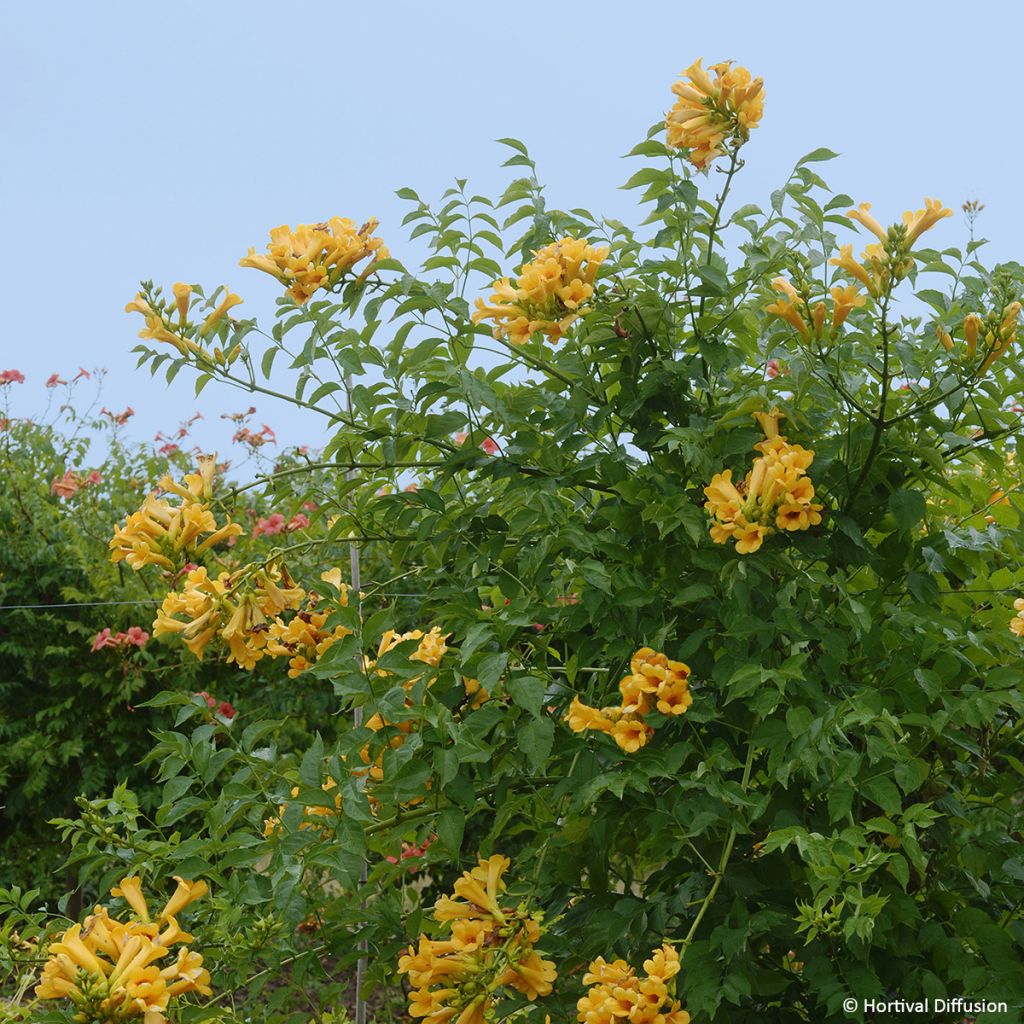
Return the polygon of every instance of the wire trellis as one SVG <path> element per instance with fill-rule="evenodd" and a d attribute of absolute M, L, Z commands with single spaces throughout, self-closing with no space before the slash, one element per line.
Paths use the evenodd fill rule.
<path fill-rule="evenodd" d="M 158 605 L 163 602 L 159 599 L 133 599 L 129 600 L 53 603 L 0 605 L 0 611 L 27 610 L 50 610 L 80 608 L 118 606 L 143 605 Z M 390 599 L 395 598 L 412 598 L 423 597 L 423 594 L 386 592 L 374 596 Z"/>

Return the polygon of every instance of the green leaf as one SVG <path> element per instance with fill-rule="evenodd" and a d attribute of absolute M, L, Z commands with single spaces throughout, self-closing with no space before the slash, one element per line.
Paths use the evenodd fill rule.
<path fill-rule="evenodd" d="M 312 788 L 319 788 L 323 781 L 324 743 L 318 732 L 313 743 L 303 756 L 300 764 L 299 775 L 301 782 L 305 785 Z"/>
<path fill-rule="evenodd" d="M 539 771 L 545 767 L 554 742 L 554 724 L 549 718 L 537 718 L 528 721 L 518 729 L 517 736 L 520 747 L 525 754 L 529 763 L 534 770 Z"/>
<path fill-rule="evenodd" d="M 926 504 L 924 496 L 918 491 L 910 490 L 898 490 L 891 493 L 889 499 L 889 507 L 899 527 L 904 530 L 911 529 L 924 518 L 926 511 Z"/>
<path fill-rule="evenodd" d="M 496 686 L 507 665 L 509 658 L 508 654 L 504 652 L 498 652 L 484 656 L 477 665 L 476 676 L 482 687 L 489 691 L 493 690 Z"/>
<path fill-rule="evenodd" d="M 804 156 L 797 162 L 796 167 L 800 167 L 807 163 L 827 161 L 837 158 L 839 154 L 827 148 L 822 147 L 813 150 Z"/>
<path fill-rule="evenodd" d="M 514 702 L 532 715 L 541 716 L 545 688 L 544 683 L 538 678 L 531 676 L 515 676 L 508 681 L 507 689 Z"/>
<path fill-rule="evenodd" d="M 890 817 L 895 817 L 900 813 L 902 806 L 902 798 L 898 789 L 892 781 L 884 777 L 868 780 L 860 786 L 863 795 L 876 804 Z"/>
<path fill-rule="evenodd" d="M 705 290 L 710 294 L 718 296 L 727 296 L 730 291 L 730 284 L 726 274 L 716 267 L 708 265 L 704 265 L 696 267 L 696 273 L 704 284 Z"/>
<path fill-rule="evenodd" d="M 854 794 L 854 790 L 852 786 L 846 783 L 832 785 L 829 789 L 828 796 L 828 803 L 829 821 L 835 822 L 846 818 L 851 810 Z"/>
<path fill-rule="evenodd" d="M 458 859 L 461 850 L 466 821 L 466 815 L 462 809 L 452 806 L 442 811 L 437 820 L 436 827 L 436 833 L 442 848 L 449 852 L 454 858 Z"/>
<path fill-rule="evenodd" d="M 505 138 L 500 138 L 496 140 L 498 143 L 514 149 L 523 155 L 528 155 L 528 151 L 526 145 L 522 142 L 513 138 L 507 137 Z"/>
<path fill-rule="evenodd" d="M 362 828 L 354 822 L 342 818 L 339 823 L 335 840 L 328 848 L 330 865 L 338 882 L 352 890 L 358 886 L 367 851 L 365 836 Z"/>
<path fill-rule="evenodd" d="M 890 867 L 894 876 L 902 888 L 906 890 L 909 883 L 910 874 L 909 870 L 909 866 L 905 858 L 900 855 L 895 855 L 890 862 Z"/>

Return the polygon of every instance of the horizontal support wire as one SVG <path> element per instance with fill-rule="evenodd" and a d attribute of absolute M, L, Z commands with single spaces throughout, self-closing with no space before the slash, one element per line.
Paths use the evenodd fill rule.
<path fill-rule="evenodd" d="M 158 605 L 162 603 L 162 599 L 133 599 L 131 600 L 76 602 L 45 604 L 22 604 L 0 605 L 0 611 L 29 610 L 49 610 L 96 607 L 143 605 Z M 421 594 L 403 593 L 385 593 L 376 596 L 387 598 L 413 598 L 425 596 Z"/>

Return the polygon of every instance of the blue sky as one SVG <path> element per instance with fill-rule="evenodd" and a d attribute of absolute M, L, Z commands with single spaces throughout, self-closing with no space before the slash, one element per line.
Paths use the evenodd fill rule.
<path fill-rule="evenodd" d="M 539 0 L 508 4 L 398 1 L 289 7 L 264 0 L 219 0 L 215 3 L 7 5 L 0 34 L 3 220 L 7 241 L 0 254 L 8 295 L 0 332 L 0 369 L 20 368 L 28 382 L 10 389 L 16 414 L 35 415 L 45 403 L 45 377 L 105 366 L 104 404 L 114 409 L 134 406 L 133 435 L 145 439 L 202 409 L 197 441 L 223 450 L 228 431 L 217 415 L 249 405 L 248 399 L 210 386 L 197 403 L 185 372 L 170 387 L 133 367 L 137 319 L 122 312 L 141 278 L 226 283 L 246 298 L 237 315 L 269 314 L 276 292 L 272 279 L 236 264 L 251 244 L 262 250 L 270 227 L 343 215 L 358 221 L 375 214 L 395 255 L 408 254 L 395 190 L 406 184 L 435 199 L 455 177 L 468 177 L 474 190 L 494 195 L 510 178 L 495 138 L 512 135 L 528 142 L 553 204 L 634 220 L 636 195 L 616 188 L 639 164 L 618 159 L 671 104 L 670 85 L 692 59 L 735 59 L 766 79 L 766 116 L 750 142 L 735 202 L 764 200 L 802 154 L 821 145 L 841 152 L 840 160 L 817 167 L 835 189 L 872 202 L 884 221 L 934 195 L 956 209 L 968 197 L 986 203 L 978 232 L 991 240 L 988 259 L 1015 259 L 1024 224 L 1017 167 L 1020 15 L 1006 2 L 820 4 L 609 2 L 555 5 Z M 317 422 L 261 399 L 257 418 L 274 426 L 282 443 L 318 443 Z M 933 244 L 961 244 L 966 232 L 960 218 L 943 222 Z"/>

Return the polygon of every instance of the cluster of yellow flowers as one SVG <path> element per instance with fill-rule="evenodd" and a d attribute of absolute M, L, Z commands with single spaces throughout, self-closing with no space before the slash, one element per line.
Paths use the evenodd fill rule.
<path fill-rule="evenodd" d="M 980 340 L 982 360 L 977 372 L 985 373 L 993 363 L 1015 343 L 1019 317 L 1022 307 L 1020 302 L 1015 300 L 1004 307 L 1002 311 L 993 311 L 985 317 L 972 313 L 963 320 L 962 331 L 965 341 L 965 356 L 967 363 L 973 366 L 978 356 Z M 955 347 L 952 335 L 940 325 L 936 328 L 938 339 L 947 351 L 953 351 Z"/>
<path fill-rule="evenodd" d="M 773 288 L 784 295 L 765 307 L 766 311 L 784 320 L 796 328 L 804 341 L 821 340 L 827 325 L 830 321 L 830 335 L 834 338 L 835 331 L 843 324 L 853 309 L 866 305 L 866 298 L 858 292 L 857 286 L 838 286 L 831 288 L 832 307 L 831 318 L 825 301 L 819 301 L 811 308 L 808 295 L 800 291 L 789 281 L 781 277 L 772 280 Z"/>
<path fill-rule="evenodd" d="M 321 805 L 304 805 L 304 818 L 298 826 L 299 830 L 312 829 L 328 830 L 341 814 L 342 804 L 342 795 L 340 789 L 334 796 L 333 806 Z M 279 807 L 279 815 L 265 820 L 263 834 L 268 837 L 281 829 L 281 818 L 285 813 L 286 805 L 282 803 Z M 338 788 L 337 782 L 329 775 L 321 787 L 324 792 L 329 794 Z M 291 794 L 293 798 L 299 795 L 300 787 L 292 787 Z"/>
<path fill-rule="evenodd" d="M 240 579 L 225 571 L 212 580 L 204 566 L 188 570 L 181 591 L 170 591 L 164 599 L 153 626 L 153 635 L 179 634 L 192 653 L 200 659 L 211 640 L 217 635 L 229 647 L 228 662 L 250 671 L 263 656 L 289 658 L 289 678 L 295 678 L 307 670 L 335 643 L 352 632 L 341 624 L 329 630 L 325 626 L 334 608 L 348 606 L 348 586 L 342 582 L 339 568 L 321 574 L 321 579 L 330 585 L 337 595 L 327 601 L 316 591 L 308 593 L 293 581 L 283 564 L 278 569 L 267 565 Z M 288 610 L 295 613 L 287 623 L 281 615 Z"/>
<path fill-rule="evenodd" d="M 608 247 L 595 248 L 585 240 L 566 237 L 535 252 L 535 259 L 523 266 L 514 286 L 505 278 L 495 280 L 489 306 L 479 297 L 472 317 L 474 324 L 486 319 L 494 320 L 493 335 L 516 345 L 526 344 L 534 333 L 541 332 L 553 343 L 559 342 L 571 324 L 588 311 L 584 305 L 591 297 L 598 268 L 608 255 Z"/>
<path fill-rule="evenodd" d="M 69 999 L 75 1008 L 73 1019 L 78 1024 L 109 1024 L 141 1016 L 145 1024 L 166 1024 L 166 1013 L 170 999 L 192 991 L 211 995 L 209 972 L 203 967 L 203 957 L 186 946 L 193 937 L 181 930 L 174 916 L 207 892 L 206 882 L 192 882 L 175 876 L 177 888 L 155 920 L 151 919 L 138 877 L 126 877 L 110 893 L 124 898 L 136 915 L 126 923 L 111 917 L 106 908 L 98 904 L 83 926 L 75 923 L 49 949 L 50 956 L 34 994 L 42 1000 Z M 175 944 L 181 948 L 165 967 L 161 965 Z"/>
<path fill-rule="evenodd" d="M 689 1024 L 691 1017 L 674 997 L 675 977 L 680 969 L 679 955 L 673 946 L 665 944 L 654 950 L 643 966 L 647 977 L 639 977 L 631 966 L 620 958 L 608 963 L 602 956 L 591 963 L 582 981 L 590 990 L 577 1002 L 578 1020 L 582 1024 L 612 1024 L 619 1021 L 631 1024 Z"/>
<path fill-rule="evenodd" d="M 433 626 L 427 634 L 420 630 L 415 630 L 399 634 L 392 630 L 388 630 L 383 634 L 379 643 L 376 658 L 364 660 L 366 672 L 375 671 L 378 676 L 385 677 L 389 675 L 387 671 L 377 667 L 378 661 L 387 653 L 406 641 L 419 641 L 417 649 L 410 654 L 408 660 L 420 662 L 436 669 L 448 650 L 446 640 L 450 634 L 442 634 L 439 627 Z M 405 682 L 403 685 L 407 691 L 422 677 L 417 676 Z"/>
<path fill-rule="evenodd" d="M 392 630 L 386 631 L 382 636 L 375 659 L 365 659 L 364 666 L 367 673 L 373 671 L 379 677 L 387 677 L 390 673 L 376 666 L 381 657 L 405 641 L 419 641 L 417 649 L 409 656 L 409 660 L 423 663 L 433 668 L 437 668 L 448 649 L 446 644 L 447 634 L 442 634 L 439 628 L 435 626 L 427 633 L 417 630 L 399 634 Z M 391 723 L 378 712 L 373 715 L 364 724 L 375 733 L 389 727 L 398 729 L 398 734 L 390 737 L 388 745 L 395 750 L 404 743 L 405 736 L 413 729 L 413 721 L 409 719 Z M 367 743 L 360 752 L 360 757 L 366 769 L 357 770 L 357 774 L 367 774 L 373 782 L 383 781 L 383 748 L 374 759 Z M 408 693 L 422 677 L 418 676 L 404 681 L 402 686 Z M 405 700 L 406 707 L 413 707 L 413 702 L 410 697 Z M 427 681 L 428 686 L 434 682 L 434 676 Z"/>
<path fill-rule="evenodd" d="M 148 300 L 139 292 L 125 307 L 125 312 L 137 312 L 144 317 L 145 325 L 139 332 L 139 337 L 145 340 L 154 340 L 172 345 L 183 355 L 193 354 L 205 358 L 210 356 L 200 344 L 221 322 L 230 309 L 244 301 L 232 292 L 225 285 L 223 297 L 198 327 L 189 320 L 192 286 L 177 281 L 172 287 L 174 303 L 161 303 L 158 299 Z M 236 344 L 226 353 L 216 346 L 212 352 L 212 358 L 221 365 L 228 365 L 240 355 L 241 349 L 240 344 Z M 174 323 L 174 311 L 178 313 L 178 323 Z"/>
<path fill-rule="evenodd" d="M 168 475 L 158 483 L 162 491 L 181 497 L 181 503 L 173 506 L 167 498 L 148 495 L 140 509 L 128 516 L 124 525 L 117 527 L 109 544 L 112 562 L 126 561 L 135 571 L 150 563 L 175 572 L 182 560 L 195 558 L 222 541 L 242 533 L 242 527 L 229 521 L 219 528 L 207 503 L 213 495 L 214 456 L 200 456 L 198 473 L 187 474 L 181 486 Z"/>
<path fill-rule="evenodd" d="M 1012 617 L 1009 627 L 1014 634 L 1020 637 L 1024 637 L 1024 598 L 1019 598 L 1014 601 L 1014 608 L 1017 614 Z"/>
<path fill-rule="evenodd" d="M 732 68 L 732 60 L 712 65 L 706 72 L 699 59 L 682 73 L 690 80 L 676 82 L 671 89 L 678 98 L 666 117 L 667 143 L 674 148 L 688 148 L 690 161 L 699 169 L 704 169 L 712 161 L 725 153 L 728 144 L 740 145 L 748 139 L 750 130 L 756 127 L 763 114 L 764 100 L 763 82 L 762 78 L 752 79 L 749 71 L 742 67 Z M 707 72 L 714 72 L 714 80 Z"/>
<path fill-rule="evenodd" d="M 857 209 L 848 211 L 847 216 L 863 225 L 878 238 L 878 242 L 867 245 L 860 261 L 853 259 L 853 244 L 840 246 L 840 255 L 831 259 L 830 264 L 838 267 L 863 284 L 872 296 L 879 297 L 906 276 L 913 264 L 911 249 L 921 235 L 943 219 L 952 215 L 953 211 L 943 207 L 939 200 L 926 198 L 924 208 L 916 211 L 906 211 L 903 215 L 903 223 L 884 228 L 870 212 L 871 203 L 862 203 Z"/>
<path fill-rule="evenodd" d="M 398 973 L 407 975 L 411 986 L 409 1015 L 424 1018 L 424 1024 L 482 1024 L 491 1018 L 490 1011 L 501 987 L 510 987 L 530 1001 L 550 994 L 556 975 L 554 963 L 542 958 L 534 948 L 541 936 L 541 916 L 521 904 L 514 908 L 501 906 L 501 894 L 506 890 L 503 875 L 510 865 L 509 859 L 497 854 L 483 860 L 454 883 L 453 897 L 442 897 L 434 907 L 434 919 L 449 930 L 450 938 L 435 941 L 424 935 L 399 959 Z"/>
<path fill-rule="evenodd" d="M 381 239 L 373 235 L 379 222 L 373 217 L 359 228 L 348 218 L 333 217 L 327 222 L 310 225 L 298 225 L 294 231 L 287 225 L 271 229 L 267 254 L 257 255 L 252 247 L 240 262 L 241 266 L 262 270 L 288 287 L 288 292 L 297 304 L 305 304 L 318 289 L 331 289 L 358 263 L 367 258 L 372 259 L 356 280 L 364 281 L 377 261 L 388 258 L 389 251 Z"/>
<path fill-rule="evenodd" d="M 644 746 L 655 730 L 645 722 L 645 715 L 655 708 L 664 715 L 679 716 L 693 704 L 688 682 L 691 670 L 685 663 L 672 660 L 648 647 L 643 647 L 632 656 L 629 673 L 619 683 L 621 703 L 599 709 L 584 704 L 574 696 L 566 720 L 575 733 L 590 730 L 609 733 L 621 749 L 628 753 L 634 753 Z"/>
<path fill-rule="evenodd" d="M 789 443 L 778 432 L 780 413 L 774 410 L 770 413 L 755 413 L 767 439 L 754 446 L 762 454 L 755 459 L 751 470 L 738 486 L 732 483 L 730 469 L 716 475 L 704 490 L 707 500 L 705 506 L 711 517 L 710 534 L 715 543 L 723 544 L 732 539 L 739 554 L 755 553 L 761 546 L 765 537 L 777 529 L 791 531 L 805 530 L 820 523 L 822 505 L 814 502 L 815 494 L 813 484 L 806 472 L 814 457 L 814 452 Z"/>

